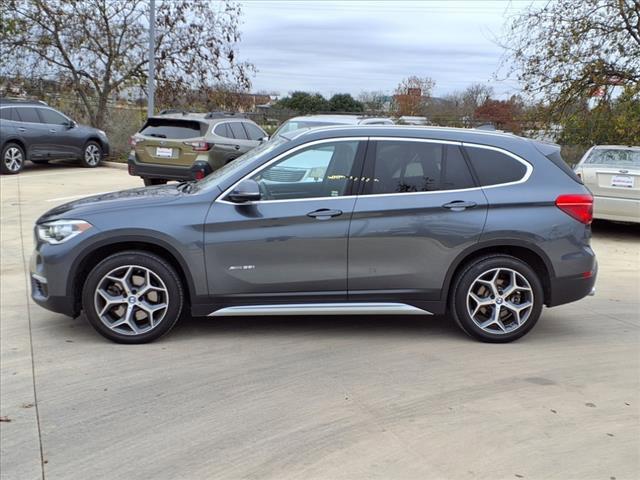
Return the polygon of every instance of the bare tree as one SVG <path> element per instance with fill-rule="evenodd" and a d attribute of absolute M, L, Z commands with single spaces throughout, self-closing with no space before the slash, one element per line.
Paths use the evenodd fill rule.
<path fill-rule="evenodd" d="M 80 97 L 92 124 L 101 128 L 105 121 L 106 106 L 111 97 L 126 86 L 144 84 L 146 80 L 148 15 L 148 2 L 144 0 L 25 0 L 9 0 L 3 2 L 0 13 L 4 23 L 12 27 L 0 30 L 0 47 L 3 53 L 1 74 L 19 76 L 26 71 L 35 76 L 47 76 L 69 81 L 76 94 Z M 161 95 L 170 93 L 169 89 L 191 89 L 210 86 L 217 83 L 228 83 L 246 88 L 250 85 L 249 75 L 253 69 L 252 65 L 238 61 L 236 54 L 236 44 L 240 38 L 239 27 L 240 7 L 229 0 L 221 2 L 193 2 L 186 0 L 166 0 L 160 2 L 156 15 L 156 75 Z"/>
<path fill-rule="evenodd" d="M 553 111 L 560 111 L 604 88 L 613 85 L 633 86 L 640 83 L 640 0 L 557 0 L 553 2 L 546 2 L 542 8 L 533 5 L 521 15 L 514 17 L 508 25 L 506 36 L 502 43 L 508 54 L 505 60 L 509 73 L 516 76 L 524 85 L 524 91 L 549 102 Z"/>
<path fill-rule="evenodd" d="M 358 95 L 358 99 L 362 104 L 366 113 L 376 113 L 384 111 L 387 100 L 387 96 L 381 91 L 363 91 Z"/>

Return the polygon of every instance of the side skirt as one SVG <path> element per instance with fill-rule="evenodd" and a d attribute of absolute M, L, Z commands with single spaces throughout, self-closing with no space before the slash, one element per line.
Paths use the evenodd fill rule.
<path fill-rule="evenodd" d="M 354 303 L 324 303 L 256 305 L 225 307 L 212 312 L 207 316 L 251 316 L 274 315 L 329 315 L 333 314 L 344 315 L 360 315 L 364 314 L 375 315 L 433 315 L 428 311 L 405 303 L 356 302 Z"/>

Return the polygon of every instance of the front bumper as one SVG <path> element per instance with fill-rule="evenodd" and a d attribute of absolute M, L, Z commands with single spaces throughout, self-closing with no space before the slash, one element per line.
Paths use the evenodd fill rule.
<path fill-rule="evenodd" d="M 138 161 L 134 152 L 130 152 L 128 159 L 128 168 L 130 175 L 137 176 L 144 178 L 148 178 L 183 181 L 196 179 L 196 172 L 202 171 L 204 176 L 208 175 L 212 172 L 212 168 L 207 162 L 199 160 L 189 167 L 183 167 L 143 163 Z"/>
<path fill-rule="evenodd" d="M 46 309 L 55 312 L 74 317 L 78 315 L 79 311 L 79 306 L 75 304 L 74 297 L 67 292 L 68 278 L 68 268 L 61 264 L 57 264 L 55 261 L 46 265 L 39 248 L 45 245 L 39 245 L 31 256 L 30 269 L 31 296 L 34 302 Z"/>

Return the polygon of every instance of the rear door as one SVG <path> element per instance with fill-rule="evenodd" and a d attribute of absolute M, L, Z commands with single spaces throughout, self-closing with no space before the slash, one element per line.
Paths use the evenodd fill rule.
<path fill-rule="evenodd" d="M 30 159 L 43 159 L 50 158 L 50 149 L 48 144 L 49 126 L 41 122 L 36 107 L 28 106 L 14 106 L 18 122 L 15 123 L 15 131 L 24 141 L 27 151 L 27 157 Z"/>
<path fill-rule="evenodd" d="M 439 300 L 445 276 L 456 258 L 464 250 L 479 240 L 487 214 L 487 202 L 481 189 L 476 186 L 459 143 L 419 139 L 372 139 L 369 143 L 362 182 L 362 191 L 356 202 L 350 228 L 349 247 L 348 289 L 350 301 L 375 301 L 414 302 Z"/>
<path fill-rule="evenodd" d="M 135 151 L 139 162 L 173 166 L 190 167 L 194 162 L 198 154 L 188 142 L 204 141 L 203 137 L 206 131 L 207 125 L 193 119 L 155 118 L 149 118 L 137 136 L 141 139 L 136 142 Z"/>
<path fill-rule="evenodd" d="M 234 148 L 238 151 L 238 156 L 242 154 L 247 152 L 256 146 L 259 143 L 251 140 L 250 140 L 245 129 L 244 129 L 242 121 L 237 120 L 235 121 L 229 121 L 227 125 L 230 130 L 235 141 Z"/>
<path fill-rule="evenodd" d="M 77 157 L 80 155 L 82 146 L 81 144 L 82 140 L 78 136 L 73 134 L 67 123 L 69 119 L 61 114 L 52 109 L 46 108 L 38 108 L 37 111 L 39 115 L 41 122 L 47 126 L 47 133 L 45 142 L 45 146 L 51 158 L 66 159 Z"/>

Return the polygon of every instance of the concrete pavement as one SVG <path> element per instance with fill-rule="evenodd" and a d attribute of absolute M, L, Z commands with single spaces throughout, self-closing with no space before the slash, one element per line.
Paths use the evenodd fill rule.
<path fill-rule="evenodd" d="M 536 328 L 522 340 L 508 345 L 486 345 L 469 340 L 446 318 L 396 317 L 348 317 L 187 319 L 155 344 L 130 346 L 112 344 L 96 334 L 82 318 L 76 320 L 46 311 L 29 301 L 26 268 L 32 246 L 32 223 L 43 211 L 82 195 L 142 185 L 140 180 L 117 168 L 91 170 L 54 165 L 27 168 L 20 176 L 1 176 L 1 282 L 0 286 L 1 414 L 12 421 L 0 423 L 1 479 L 182 478 L 352 479 L 356 478 L 617 479 L 638 478 L 640 462 L 640 228 L 602 223 L 594 224 L 594 245 L 600 264 L 597 295 L 573 304 L 546 310 Z"/>

